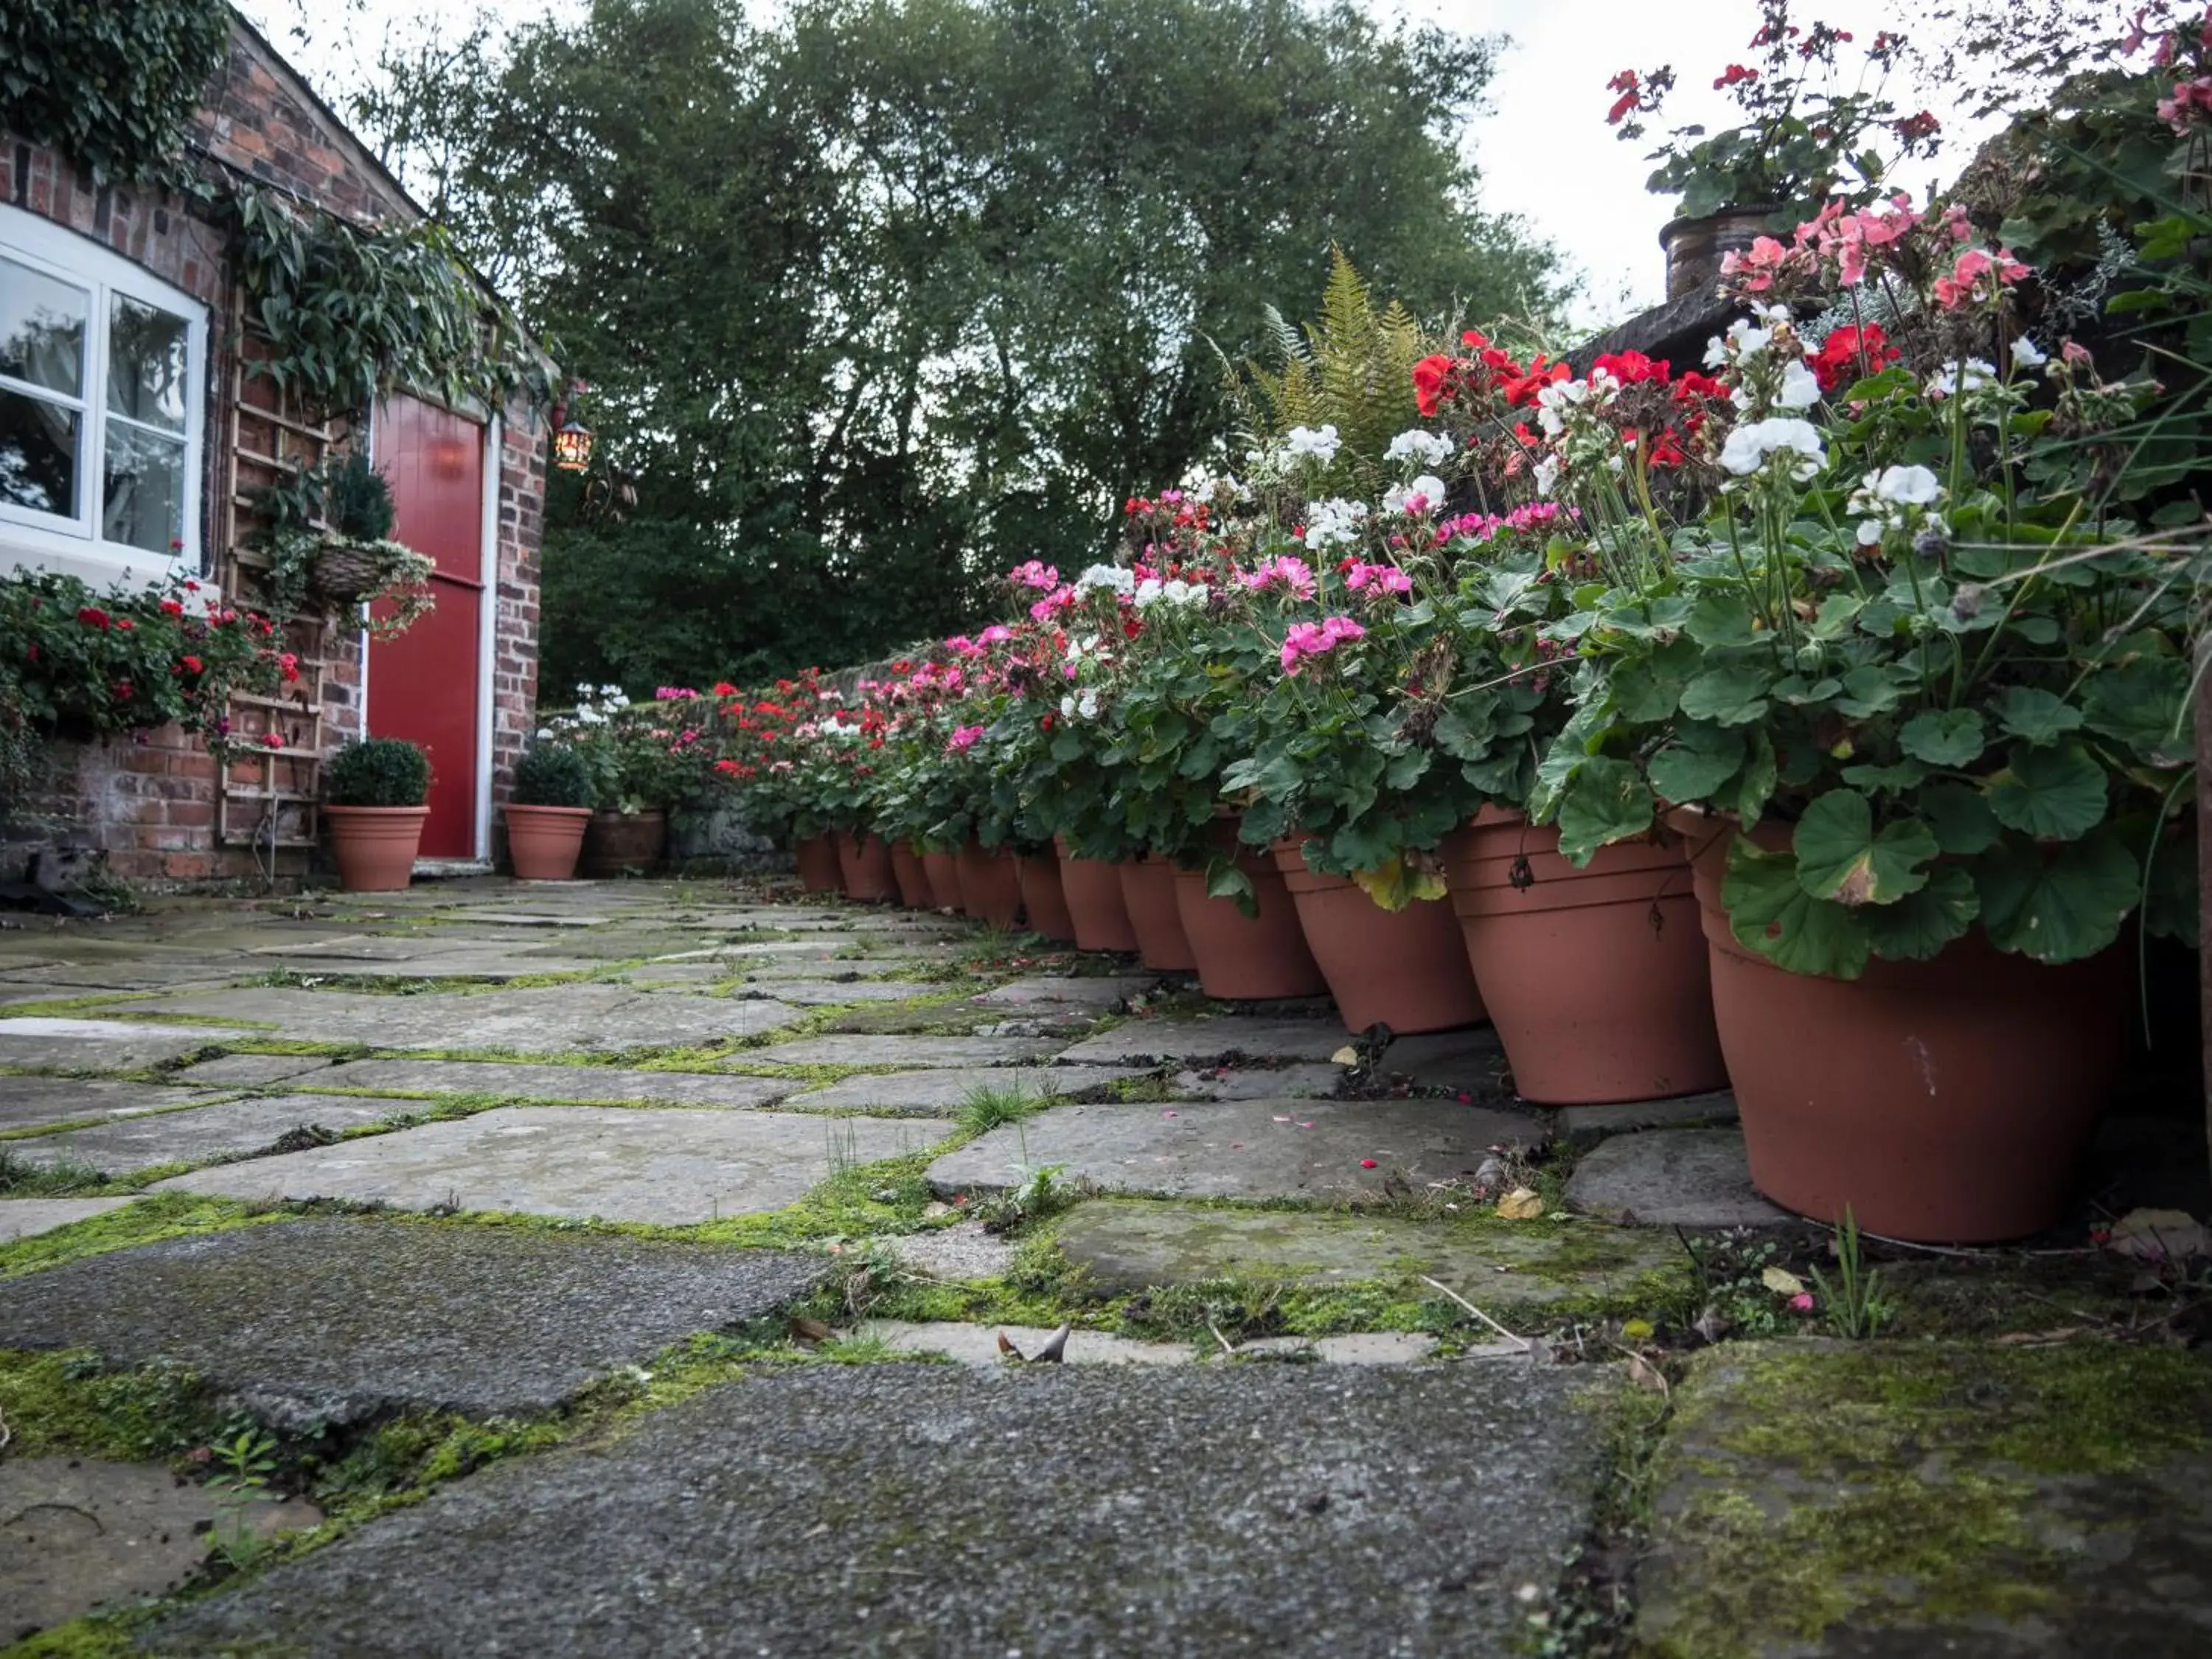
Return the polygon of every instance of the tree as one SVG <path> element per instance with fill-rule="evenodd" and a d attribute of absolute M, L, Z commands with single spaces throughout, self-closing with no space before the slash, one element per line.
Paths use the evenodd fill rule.
<path fill-rule="evenodd" d="M 1546 311 L 1559 297 L 1549 255 L 1511 223 L 1481 213 L 1461 134 L 1491 70 L 1491 44 L 1425 28 L 1383 29 L 1352 5 L 1270 0 L 802 0 L 772 27 L 754 27 L 731 0 L 599 0 L 584 20 L 389 59 L 359 114 L 584 380 L 609 463 L 635 483 L 635 509 L 617 518 L 605 491 L 558 490 L 547 529 L 545 650 L 549 678 L 684 683 L 862 658 L 975 616 L 996 572 L 1028 556 L 1079 565 L 1106 547 L 1121 499 L 1228 454 L 1219 362 L 1262 348 L 1269 302 L 1310 294 L 1337 243 L 1376 284 L 1431 320 Z"/>

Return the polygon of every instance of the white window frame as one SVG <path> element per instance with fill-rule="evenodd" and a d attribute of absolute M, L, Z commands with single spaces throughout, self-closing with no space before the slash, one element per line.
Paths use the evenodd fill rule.
<path fill-rule="evenodd" d="M 74 520 L 0 501 L 0 570 L 44 567 L 102 585 L 118 580 L 158 580 L 173 574 L 196 576 L 204 571 L 202 508 L 209 340 L 209 308 L 118 253 L 37 215 L 0 203 L 0 254 L 89 294 L 83 385 L 79 402 L 82 436 L 78 460 L 82 510 Z M 106 402 L 112 301 L 115 295 L 134 299 L 187 320 L 183 512 L 179 548 L 167 555 L 105 539 L 101 533 L 109 413 Z M 0 385 L 52 401 L 64 401 L 46 388 L 21 386 L 0 375 Z"/>

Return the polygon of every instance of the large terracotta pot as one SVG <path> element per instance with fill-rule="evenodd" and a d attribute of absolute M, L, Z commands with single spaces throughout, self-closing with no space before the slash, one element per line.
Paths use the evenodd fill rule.
<path fill-rule="evenodd" d="M 1124 862 L 1119 868 L 1126 911 L 1136 939 L 1142 965 L 1158 971 L 1189 972 L 1198 966 L 1184 931 L 1176 894 L 1173 864 L 1153 854 Z"/>
<path fill-rule="evenodd" d="M 1359 1032 L 1382 1023 L 1395 1035 L 1443 1030 L 1475 1024 L 1486 1015 L 1456 918 L 1448 902 L 1414 900 L 1395 913 L 1383 908 L 1348 878 L 1312 871 L 1294 842 L 1273 848 L 1273 856 L 1295 908 L 1307 945 L 1323 975 L 1347 1031 Z"/>
<path fill-rule="evenodd" d="M 666 812 L 653 809 L 628 814 L 605 811 L 594 811 L 586 833 L 580 868 L 584 875 L 598 878 L 618 878 L 629 872 L 647 872 L 657 867 L 664 857 L 667 838 Z"/>
<path fill-rule="evenodd" d="M 1693 218 L 1681 217 L 1668 222 L 1658 234 L 1667 267 L 1667 300 L 1673 301 L 1697 295 L 1712 300 L 1727 252 L 1748 251 L 1759 236 L 1767 234 L 1766 221 L 1774 210 L 1771 206 L 1726 207 L 1717 213 Z"/>
<path fill-rule="evenodd" d="M 957 855 L 951 852 L 925 851 L 921 856 L 926 878 L 931 890 L 934 907 L 941 910 L 961 911 L 964 908 L 958 871 Z"/>
<path fill-rule="evenodd" d="M 428 810 L 428 806 L 386 807 L 326 805 L 322 809 L 343 888 L 356 891 L 395 890 L 408 888 Z"/>
<path fill-rule="evenodd" d="M 799 878 L 806 892 L 836 892 L 842 889 L 841 864 L 833 836 L 826 833 L 795 842 L 793 849 Z"/>
<path fill-rule="evenodd" d="M 868 902 L 893 902 L 898 896 L 890 847 L 882 836 L 872 833 L 864 836 L 842 830 L 836 832 L 835 839 L 843 889 L 848 898 Z"/>
<path fill-rule="evenodd" d="M 1076 938 L 1063 887 L 1060 861 L 1055 853 L 1048 850 L 1041 854 L 1018 855 L 1019 891 L 1030 928 L 1048 939 L 1073 943 Z"/>
<path fill-rule="evenodd" d="M 1209 896 L 1205 870 L 1176 870 L 1174 879 L 1179 911 L 1206 995 L 1219 1000 L 1253 1000 L 1307 996 L 1322 994 L 1328 987 L 1308 946 L 1294 905 L 1271 856 L 1235 844 L 1233 821 L 1216 825 L 1215 838 L 1225 851 L 1233 847 L 1237 866 L 1254 885 L 1257 913 L 1249 917 L 1233 899 Z"/>
<path fill-rule="evenodd" d="M 1559 854 L 1557 829 L 1529 826 L 1521 814 L 1488 808 L 1445 842 L 1448 885 L 1475 976 L 1522 1097 L 1545 1103 L 1628 1102 L 1714 1091 L 1727 1081 L 1712 1014 L 1706 956 L 1685 850 L 1679 842 L 1623 843 L 1601 849 L 1587 868 L 1577 869 Z"/>
<path fill-rule="evenodd" d="M 516 879 L 538 881 L 563 881 L 574 878 L 592 812 L 591 808 L 509 804 L 504 808 L 510 862 Z"/>
<path fill-rule="evenodd" d="M 1121 866 L 1101 860 L 1070 857 L 1064 841 L 1058 842 L 1062 889 L 1078 948 L 1089 951 L 1136 951 L 1139 947 L 1123 893 Z"/>
<path fill-rule="evenodd" d="M 1787 972 L 1736 940 L 1719 896 L 1733 826 L 1679 813 L 1672 819 L 1689 835 L 1720 1036 L 1741 1114 L 1753 1183 L 1780 1205 L 1826 1222 L 1839 1222 L 1846 1207 L 1868 1231 L 1925 1243 L 1979 1243 L 2020 1237 L 2058 1222 L 2072 1199 L 2076 1164 L 2125 1060 L 2131 975 L 2122 950 L 2057 968 L 1996 951 L 1977 928 L 1926 962 L 1871 962 L 1856 981 Z M 1787 842 L 1778 825 L 1760 841 Z"/>
<path fill-rule="evenodd" d="M 908 844 L 894 843 L 890 849 L 893 872 L 902 903 L 908 908 L 929 908 L 935 902 L 920 850 Z"/>
<path fill-rule="evenodd" d="M 966 914 L 994 928 L 1011 929 L 1017 924 L 1021 896 L 1018 868 L 1011 848 L 986 849 L 971 839 L 957 854 L 958 878 Z"/>

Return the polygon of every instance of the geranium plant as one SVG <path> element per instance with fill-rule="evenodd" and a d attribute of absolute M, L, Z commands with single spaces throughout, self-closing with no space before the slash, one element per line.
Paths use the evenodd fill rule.
<path fill-rule="evenodd" d="M 705 727 L 712 714 L 712 702 L 688 688 L 660 687 L 652 703 L 633 703 L 619 686 L 580 684 L 574 708 L 550 714 L 538 734 L 541 741 L 558 741 L 576 751 L 591 775 L 594 799 L 599 810 L 631 815 L 682 805 L 703 787 L 714 758 Z"/>
<path fill-rule="evenodd" d="M 1789 0 L 1759 0 L 1760 25 L 1748 45 L 1755 63 L 1729 63 L 1713 80 L 1713 89 L 1726 93 L 1740 113 L 1735 124 L 1715 132 L 1697 123 L 1675 127 L 1649 155 L 1657 164 L 1646 182 L 1650 191 L 1678 195 L 1680 216 L 1694 219 L 1732 208 L 1768 210 L 1780 226 L 1793 223 L 1820 204 L 1838 196 L 1859 202 L 1877 192 L 1892 167 L 1913 155 L 1933 155 L 1940 139 L 1937 121 L 1924 111 L 1904 115 L 1882 94 L 1883 82 L 1905 43 L 1902 36 L 1885 30 L 1866 47 L 1847 83 L 1844 49 L 1855 45 L 1852 34 L 1818 21 L 1802 26 L 1791 21 Z M 1616 96 L 1607 118 L 1625 141 L 1640 140 L 1677 85 L 1672 67 L 1647 71 L 1621 70 L 1607 85 Z"/>

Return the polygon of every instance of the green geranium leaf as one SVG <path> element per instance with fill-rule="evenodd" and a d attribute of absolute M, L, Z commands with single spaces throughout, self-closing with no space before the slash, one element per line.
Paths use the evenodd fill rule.
<path fill-rule="evenodd" d="M 2118 938 L 2124 919 L 2139 898 L 2141 870 L 2119 837 L 2107 830 L 2063 847 L 2054 855 L 2037 848 L 2005 841 L 1992 848 L 1974 866 L 1983 926 L 1997 947 L 2054 963 L 2081 959 L 2108 947 Z"/>
<path fill-rule="evenodd" d="M 1924 960 L 1934 957 L 1948 944 L 1966 933 L 1980 911 L 1980 900 L 1972 876 L 1960 866 L 1943 866 L 1929 871 L 1925 885 L 1894 903 L 1861 913 L 1873 954 L 1887 960 Z"/>
<path fill-rule="evenodd" d="M 2004 732 L 2035 744 L 2049 744 L 2082 726 L 2083 714 L 2051 692 L 2036 688 L 2009 686 L 1994 701 L 1993 708 Z"/>
<path fill-rule="evenodd" d="M 1723 589 L 1707 591 L 1698 599 L 1691 612 L 1686 630 L 1692 640 L 1709 647 L 1750 643 L 1753 636 L 1750 608 L 1745 599 L 1737 592 Z"/>
<path fill-rule="evenodd" d="M 1868 938 L 1856 914 L 1846 906 L 1810 896 L 1799 882 L 1797 855 L 1788 851 L 1763 852 L 1741 835 L 1729 844 L 1722 896 L 1736 939 L 1788 971 L 1855 980 L 1863 971 L 1869 955 Z"/>
<path fill-rule="evenodd" d="M 1899 745 L 1905 754 L 1933 766 L 1956 768 L 1969 765 L 1981 755 L 1986 744 L 1982 715 L 1972 709 L 1924 712 L 1906 721 L 1899 734 Z"/>
<path fill-rule="evenodd" d="M 1650 758 L 1648 768 L 1650 785 L 1663 799 L 1679 805 L 1703 801 L 1735 775 L 1742 762 L 1745 743 L 1741 732 L 1696 722 L 1682 727 L 1680 740 L 1667 744 Z"/>
<path fill-rule="evenodd" d="M 1600 757 L 1584 760 L 1561 795 L 1558 815 L 1561 854 L 1579 866 L 1585 864 L 1600 847 L 1648 830 L 1655 820 L 1652 793 L 1636 768 L 1626 761 Z"/>
<path fill-rule="evenodd" d="M 1821 640 L 1840 639 L 1849 633 L 1863 609 L 1863 601 L 1853 595 L 1838 593 L 1830 595 L 1821 602 L 1809 630 L 1813 638 Z"/>
<path fill-rule="evenodd" d="M 1799 884 L 1809 896 L 1851 906 L 1889 904 L 1926 884 L 1925 866 L 1941 851 L 1930 828 L 1915 817 L 1875 828 L 1872 803 L 1857 791 L 1844 789 L 1826 793 L 1810 802 L 1793 834 Z"/>
<path fill-rule="evenodd" d="M 2200 944 L 2201 920 L 2197 860 L 2193 842 L 2185 838 L 2176 842 L 2158 842 L 2151 849 L 2143 897 L 2143 925 L 2153 935 L 2176 939 L 2193 949 Z"/>
<path fill-rule="evenodd" d="M 2140 754 L 2162 762 L 2185 763 L 2190 757 L 2193 736 L 2185 713 L 2191 680 L 2187 666 L 2177 658 L 2147 658 L 2092 674 L 2083 690 L 2083 720 L 2089 730 L 2118 740 Z"/>
<path fill-rule="evenodd" d="M 1680 700 L 1680 712 L 1694 719 L 1709 720 L 1723 726 L 1742 726 L 1764 717 L 1769 706 L 1765 696 L 1772 678 L 1765 669 L 1752 664 L 1741 663 L 1716 667 L 1696 676 L 1683 688 Z"/>
<path fill-rule="evenodd" d="M 1843 678 L 1843 695 L 1835 700 L 1835 707 L 1842 713 L 1856 717 L 1866 717 L 1887 712 L 1897 707 L 1901 690 L 1891 674 L 1880 665 L 1864 665 L 1850 671 Z"/>
<path fill-rule="evenodd" d="M 1743 823 L 1755 823 L 1762 816 L 1777 785 L 1778 764 L 1774 746 L 1764 727 L 1753 726 L 1749 732 L 1748 752 L 1743 764 L 1731 809 Z"/>
<path fill-rule="evenodd" d="M 1623 660 L 1612 672 L 1609 687 L 1615 707 L 1626 720 L 1645 724 L 1662 722 L 1674 714 L 1681 692 L 1699 663 L 1701 653 L 1694 641 L 1680 638 L 1637 658 Z"/>
<path fill-rule="evenodd" d="M 1905 760 L 1889 766 L 1862 764 L 1844 768 L 1840 775 L 1844 782 L 1862 790 L 1886 790 L 1902 793 L 1924 781 L 1928 769 L 1917 761 Z"/>
<path fill-rule="evenodd" d="M 1929 824 L 1942 854 L 1966 857 L 1981 852 L 1996 842 L 2002 829 L 1980 791 L 1966 784 L 1946 781 L 1931 784 L 1920 790 L 1915 800 L 1921 817 Z"/>
<path fill-rule="evenodd" d="M 2069 842 L 2080 839 L 2105 818 L 2109 800 L 2106 771 L 2078 742 L 2069 741 L 2054 747 L 2039 747 L 2031 743 L 2016 744 L 2009 752 L 2009 767 L 1992 779 L 1985 789 L 1988 805 L 2002 824 L 2038 840 Z"/>

